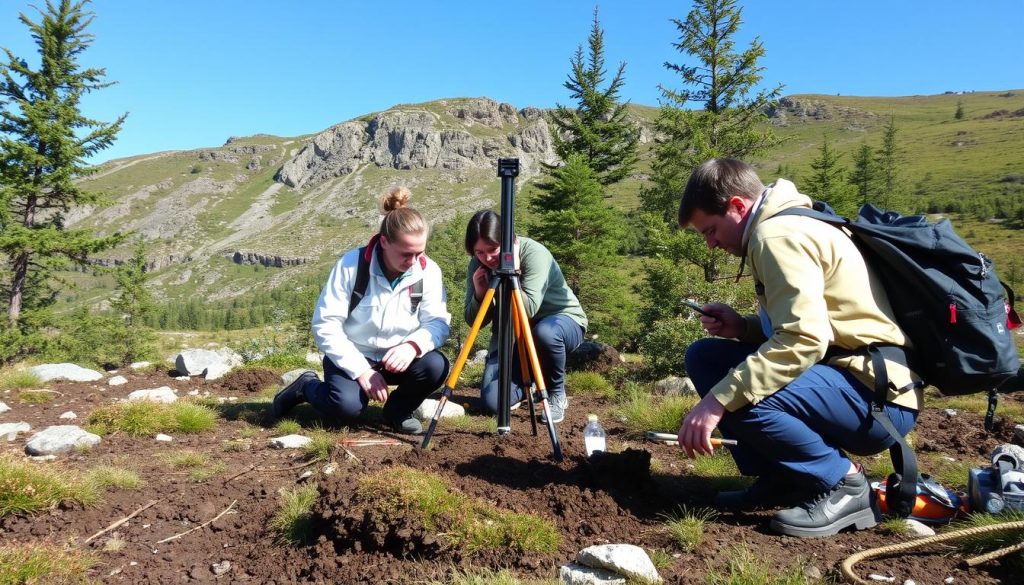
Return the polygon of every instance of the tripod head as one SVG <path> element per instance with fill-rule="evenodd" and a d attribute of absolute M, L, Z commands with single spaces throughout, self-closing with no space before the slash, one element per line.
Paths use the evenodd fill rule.
<path fill-rule="evenodd" d="M 520 166 L 518 158 L 498 158 L 497 173 L 501 180 L 501 216 L 502 224 L 500 248 L 500 258 L 497 273 L 506 275 L 515 274 L 514 241 L 514 203 L 515 189 L 514 184 L 515 178 L 519 173 Z"/>

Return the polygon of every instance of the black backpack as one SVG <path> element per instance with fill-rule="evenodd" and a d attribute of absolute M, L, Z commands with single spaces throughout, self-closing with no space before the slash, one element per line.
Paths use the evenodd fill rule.
<path fill-rule="evenodd" d="M 872 415 L 898 441 L 889 449 L 897 473 L 887 479 L 887 491 L 895 497 L 888 508 L 905 518 L 912 511 L 917 481 L 916 458 L 884 413 L 888 384 L 884 358 L 905 362 L 927 382 L 948 396 L 988 391 L 990 397 L 985 425 L 991 431 L 998 390 L 1019 386 L 1020 361 L 1009 330 L 1021 325 L 1014 308 L 1014 292 L 997 278 L 989 258 L 973 249 L 955 233 L 948 219 L 931 225 L 924 216 L 905 216 L 866 205 L 861 208 L 856 222 L 837 215 L 825 204 L 816 201 L 814 209 L 789 208 L 773 216 L 794 215 L 810 217 L 847 230 L 868 264 L 877 272 L 889 298 L 897 322 L 913 344 L 912 355 L 901 348 L 889 345 L 868 346 L 877 377 Z"/>
<path fill-rule="evenodd" d="M 358 260 L 356 276 L 356 280 L 349 301 L 349 314 L 351 314 L 353 308 L 357 306 L 364 296 L 369 283 L 370 261 L 371 254 L 367 254 L 367 246 L 359 247 L 358 254 Z M 415 313 L 422 299 L 423 293 L 423 282 L 422 279 L 414 283 L 410 289 L 411 307 L 411 312 Z M 425 256 L 421 256 L 421 266 L 425 265 Z"/>

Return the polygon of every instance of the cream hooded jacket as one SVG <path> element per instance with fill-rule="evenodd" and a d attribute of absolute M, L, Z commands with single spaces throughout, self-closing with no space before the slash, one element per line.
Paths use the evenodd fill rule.
<path fill-rule="evenodd" d="M 425 262 L 417 262 L 397 283 L 394 289 L 382 271 L 378 259 L 378 246 L 373 246 L 368 285 L 364 296 L 350 316 L 349 301 L 356 279 L 359 249 L 351 250 L 340 258 L 331 272 L 319 298 L 312 320 L 312 332 L 319 349 L 353 380 L 370 368 L 367 358 L 380 361 L 388 349 L 407 341 L 413 341 L 419 348 L 422 355 L 442 345 L 448 336 L 451 317 L 446 307 L 446 295 L 440 269 L 432 260 L 423 256 Z M 419 280 L 423 281 L 422 299 L 416 312 L 412 313 L 411 288 Z"/>
<path fill-rule="evenodd" d="M 840 229 L 812 218 L 794 216 L 772 217 L 782 210 L 795 207 L 811 208 L 811 200 L 797 191 L 792 182 L 781 179 L 766 190 L 762 204 L 753 212 L 745 241 L 746 259 L 754 281 L 758 300 L 771 324 L 771 335 L 766 337 L 758 315 L 744 315 L 746 330 L 741 340 L 761 344 L 758 349 L 710 390 L 729 412 L 756 403 L 785 386 L 806 370 L 823 359 L 830 346 L 856 351 L 872 343 L 909 344 L 893 317 L 888 298 L 875 272 L 868 267 L 851 239 Z M 889 402 L 919 410 L 923 403 L 919 377 L 902 364 L 886 361 L 890 382 Z M 853 355 L 831 359 L 828 364 L 845 368 L 869 388 L 874 388 L 874 375 L 866 351 Z"/>

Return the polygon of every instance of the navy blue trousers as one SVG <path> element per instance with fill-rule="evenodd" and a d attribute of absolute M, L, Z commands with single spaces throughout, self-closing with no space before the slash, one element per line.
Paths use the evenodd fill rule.
<path fill-rule="evenodd" d="M 448 373 L 449 363 L 444 355 L 434 350 L 414 360 L 404 372 L 394 373 L 382 369 L 381 373 L 389 385 L 397 385 L 396 389 L 390 393 L 383 409 L 384 418 L 389 421 L 401 421 L 408 417 L 426 398 L 443 384 Z M 309 381 L 301 388 L 305 398 L 325 418 L 347 422 L 359 416 L 368 405 L 369 399 L 358 383 L 335 365 L 328 357 L 323 358 L 324 381 Z M 376 365 L 376 361 L 370 360 L 371 365 Z"/>
<path fill-rule="evenodd" d="M 548 394 L 565 394 L 565 370 L 566 356 L 578 347 L 583 342 L 583 328 L 571 318 L 561 314 L 547 316 L 531 326 L 533 338 Z M 499 378 L 497 349 L 488 353 L 481 385 L 481 398 L 487 409 L 493 413 L 497 413 Z M 510 392 L 510 404 L 523 400 L 522 377 L 518 350 L 513 348 L 512 381 Z"/>
<path fill-rule="evenodd" d="M 810 368 L 786 386 L 759 402 L 725 414 L 719 426 L 724 437 L 738 440 L 739 446 L 730 448 L 741 474 L 757 476 L 786 473 L 812 478 L 821 490 L 829 489 L 838 483 L 849 470 L 850 462 L 846 454 L 871 455 L 883 451 L 895 442 L 881 426 L 875 423 L 870 413 L 872 392 L 844 369 L 818 364 Z M 758 345 L 717 338 L 704 338 L 690 345 L 685 356 L 686 370 L 702 398 L 718 382 L 757 349 Z M 885 410 L 898 431 L 905 436 L 916 424 L 917 411 L 888 403 Z"/>

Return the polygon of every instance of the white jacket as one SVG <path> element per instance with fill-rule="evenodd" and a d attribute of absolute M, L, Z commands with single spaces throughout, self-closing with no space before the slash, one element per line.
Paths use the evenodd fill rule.
<path fill-rule="evenodd" d="M 356 279 L 359 249 L 350 250 L 340 258 L 331 272 L 319 298 L 312 320 L 312 332 L 320 351 L 349 376 L 355 379 L 371 367 L 366 358 L 380 361 L 388 349 L 407 341 L 413 341 L 419 348 L 422 355 L 440 346 L 448 338 L 451 316 L 446 307 L 446 296 L 440 268 L 427 257 L 423 267 L 418 261 L 399 282 L 395 291 L 380 267 L 378 257 L 379 248 L 375 246 L 369 266 L 369 280 L 365 294 L 349 319 L 349 301 Z M 411 286 L 421 279 L 423 283 L 422 299 L 416 314 L 411 314 Z"/>

